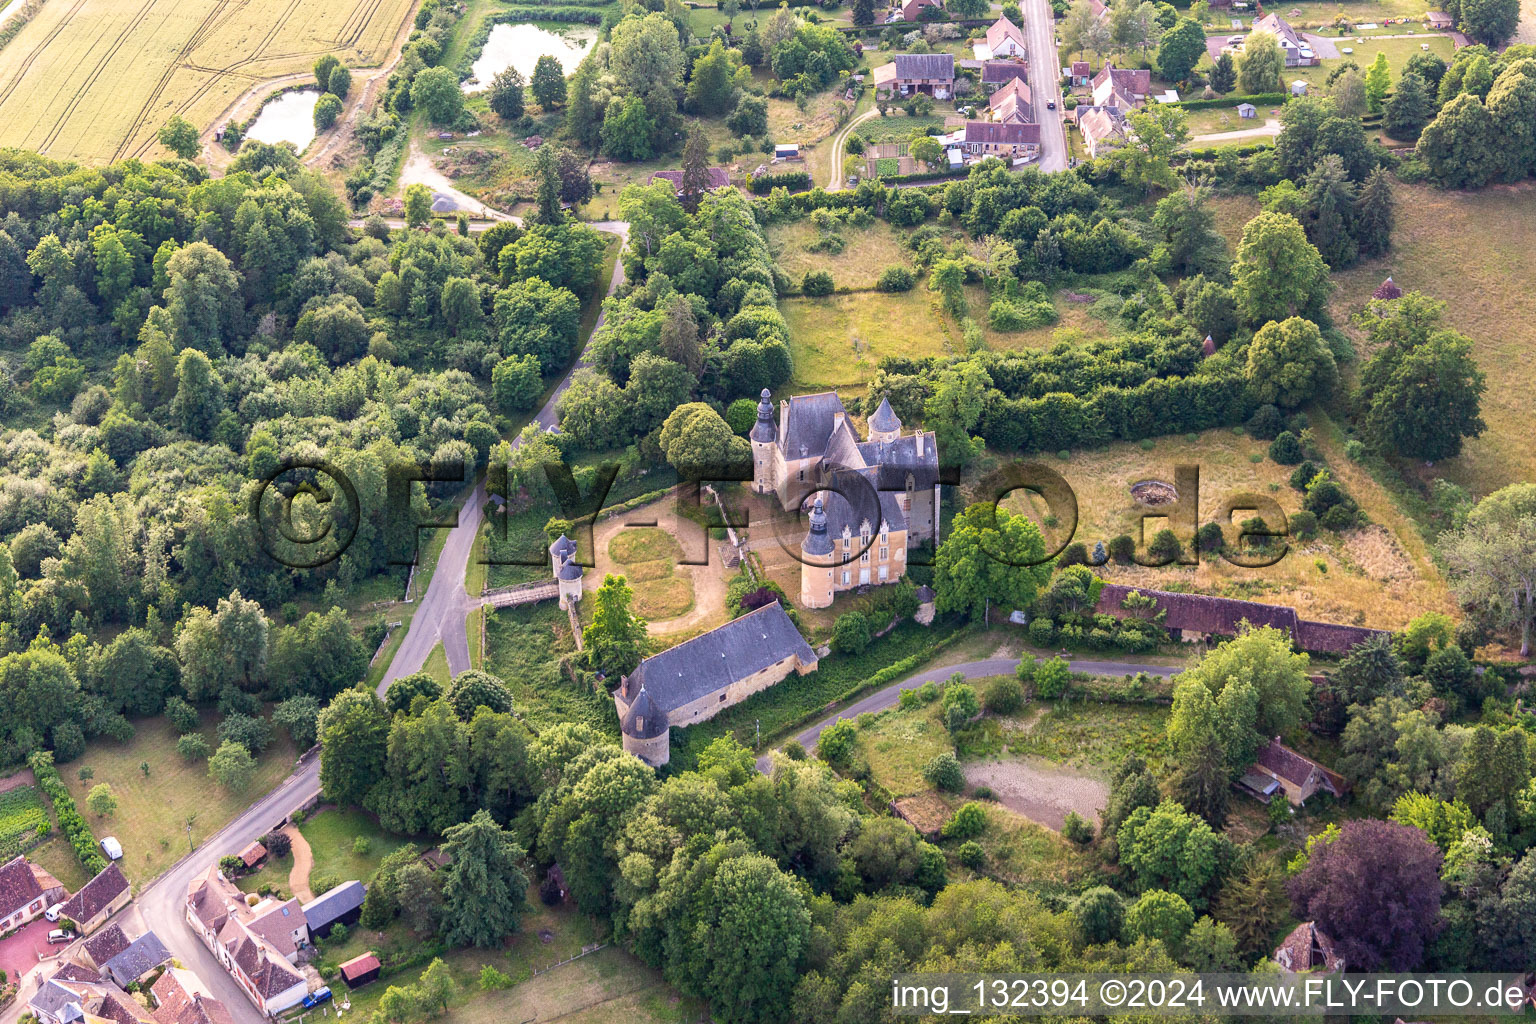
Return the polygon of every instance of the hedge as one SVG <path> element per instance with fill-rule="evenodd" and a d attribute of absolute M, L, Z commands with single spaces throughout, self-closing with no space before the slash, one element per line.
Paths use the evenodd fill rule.
<path fill-rule="evenodd" d="M 80 814 L 72 797 L 53 764 L 53 754 L 48 751 L 36 751 L 28 757 L 28 764 L 32 769 L 38 785 L 52 802 L 55 815 L 81 866 L 89 876 L 93 877 L 106 869 L 107 863 L 98 850 L 96 837 L 84 817 Z"/>
<path fill-rule="evenodd" d="M 811 175 L 805 171 L 788 171 L 757 176 L 749 175 L 747 181 L 749 189 L 755 194 L 765 195 L 777 187 L 783 187 L 792 192 L 807 190 L 811 187 Z"/>
<path fill-rule="evenodd" d="M 1212 160 L 1222 153 L 1230 153 L 1237 157 L 1251 156 L 1274 148 L 1273 143 L 1254 143 L 1249 145 L 1220 147 L 1211 147 L 1195 150 L 1187 150 L 1177 154 L 1171 162 L 1176 164 L 1194 160 Z"/>
<path fill-rule="evenodd" d="M 948 169 L 933 171 L 919 172 L 903 175 L 880 175 L 878 180 L 887 185 L 894 185 L 966 177 L 970 170 L 969 166 L 956 169 Z"/>
<path fill-rule="evenodd" d="M 1291 98 L 1288 93 L 1266 93 L 1264 94 L 1240 95 L 1235 94 L 1213 99 L 1199 99 L 1179 102 L 1167 105 L 1187 110 L 1216 109 L 1234 107 L 1243 103 L 1250 103 L 1257 107 L 1269 104 L 1283 104 Z"/>
<path fill-rule="evenodd" d="M 606 11 L 587 7 L 568 7 L 552 9 L 527 7 L 511 7 L 496 16 L 498 23 L 531 22 L 537 21 L 552 22 L 581 23 L 598 25 L 602 23 Z"/>

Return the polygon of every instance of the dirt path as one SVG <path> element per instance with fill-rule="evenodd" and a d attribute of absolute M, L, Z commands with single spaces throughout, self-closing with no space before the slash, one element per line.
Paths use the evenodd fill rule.
<path fill-rule="evenodd" d="M 0 780 L 0 794 L 26 786 L 34 786 L 36 781 L 31 768 L 23 768 L 15 773 Z"/>
<path fill-rule="evenodd" d="M 1267 119 L 1262 127 L 1196 135 L 1190 137 L 1190 143 L 1208 143 L 1221 142 L 1249 138 L 1277 136 L 1281 127 L 1278 119 Z"/>
<path fill-rule="evenodd" d="M 731 570 L 726 569 L 713 543 L 705 539 L 708 550 L 708 565 L 679 565 L 674 567 L 674 573 L 689 580 L 694 596 L 693 606 L 688 612 L 673 618 L 648 622 L 648 632 L 652 635 L 664 635 L 688 632 L 693 633 L 722 624 L 728 619 L 725 603 L 725 595 Z M 682 538 L 673 497 L 669 496 L 597 525 L 594 530 L 593 541 L 596 550 L 595 569 L 586 575 L 585 589 L 595 591 L 606 573 L 623 574 L 625 567 L 613 561 L 607 553 L 610 541 L 629 525 L 655 525 L 672 536 Z M 703 556 L 694 543 L 685 549 L 685 557 L 697 561 Z M 637 591 L 643 590 L 648 584 L 642 581 L 630 584 Z"/>
<path fill-rule="evenodd" d="M 1105 805 L 1110 790 L 1101 778 L 1031 760 L 984 761 L 966 764 L 964 770 L 967 782 L 974 786 L 989 786 L 997 801 L 1017 813 L 1057 831 L 1061 829 L 1067 813 L 1074 811 L 1087 820 L 1097 822 L 1099 813 Z"/>
<path fill-rule="evenodd" d="M 877 108 L 873 108 L 853 118 L 833 139 L 831 155 L 831 167 L 829 168 L 828 191 L 839 191 L 845 187 L 846 180 L 842 169 L 843 155 L 847 139 L 860 123 L 880 114 Z"/>
<path fill-rule="evenodd" d="M 313 863 L 312 850 L 306 839 L 298 829 L 290 825 L 283 828 L 282 832 L 290 838 L 293 863 L 289 874 L 288 883 L 290 892 L 302 902 L 309 902 L 315 897 L 309 887 L 309 879 Z"/>
<path fill-rule="evenodd" d="M 417 140 L 412 138 L 407 158 L 400 174 L 396 194 L 403 196 L 407 186 L 419 183 L 453 198 L 462 212 L 489 220 L 515 221 L 514 216 L 488 206 L 477 199 L 457 189 L 451 180 L 433 164 L 429 156 L 421 149 Z"/>

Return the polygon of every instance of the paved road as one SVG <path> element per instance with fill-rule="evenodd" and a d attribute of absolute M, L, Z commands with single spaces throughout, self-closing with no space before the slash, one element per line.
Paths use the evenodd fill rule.
<path fill-rule="evenodd" d="M 268 832 L 319 793 L 319 760 L 317 756 L 302 763 L 288 779 L 258 800 L 137 896 L 136 904 L 147 928 L 153 929 L 175 955 L 205 981 L 213 995 L 227 1006 L 237 1024 L 261 1024 L 265 1021 L 227 973 L 184 923 L 184 899 L 190 882 L 203 875 L 225 854 L 239 849 Z M 481 520 L 485 496 L 481 482 L 460 511 L 458 525 L 450 531 L 431 579 L 410 624 L 378 687 L 381 694 L 392 681 L 421 669 L 440 639 L 444 644 L 450 670 L 456 674 L 470 667 L 465 624 L 468 611 L 482 602 L 465 593 L 464 580 Z M 547 427 L 555 422 L 555 405 L 571 378 L 568 374 L 534 419 Z M 591 226 L 627 238 L 628 225 L 623 222 L 597 222 Z M 623 265 L 616 266 L 610 294 L 624 282 Z M 19 1000 L 5 1017 L 11 1020 L 21 1004 Z M 570 372 L 586 364 L 583 358 Z"/>
<path fill-rule="evenodd" d="M 836 721 L 856 718 L 863 713 L 883 711 L 896 705 L 903 690 L 915 689 L 927 682 L 942 682 L 958 672 L 969 679 L 1008 674 L 1016 670 L 1020 659 L 993 658 L 928 669 L 866 696 L 843 710 L 818 722 L 792 738 L 808 751 L 813 751 L 823 730 Z M 1143 672 L 1150 675 L 1172 676 L 1183 670 L 1181 666 L 1158 665 L 1084 660 L 1072 660 L 1072 671 L 1099 675 L 1118 676 Z M 759 771 L 768 772 L 771 758 L 766 753 L 756 761 Z"/>
<path fill-rule="evenodd" d="M 1057 50 L 1053 13 L 1049 0 L 1020 0 L 1030 67 L 1030 83 L 1035 115 L 1041 127 L 1040 160 L 1034 165 L 1046 172 L 1067 170 L 1067 150 L 1062 124 L 1060 85 L 1060 61 Z M 1057 110 L 1047 109 L 1047 101 L 1055 101 Z"/>

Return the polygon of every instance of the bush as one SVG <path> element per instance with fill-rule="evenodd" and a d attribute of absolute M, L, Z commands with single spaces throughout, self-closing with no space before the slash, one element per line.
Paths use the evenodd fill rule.
<path fill-rule="evenodd" d="M 178 739 L 176 747 L 178 753 L 184 760 L 191 761 L 208 757 L 210 753 L 210 748 L 208 743 L 202 735 L 196 732 L 184 734 Z"/>
<path fill-rule="evenodd" d="M 1347 458 L 1354 462 L 1362 462 L 1367 453 L 1364 443 L 1357 439 L 1351 439 L 1345 443 L 1345 453 Z"/>
<path fill-rule="evenodd" d="M 915 279 L 913 272 L 907 266 L 895 265 L 886 268 L 881 274 L 876 285 L 877 290 L 890 293 L 910 291 L 914 287 Z"/>
<path fill-rule="evenodd" d="M 1023 707 L 1025 699 L 1023 688 L 1019 680 L 1012 676 L 1002 676 L 992 682 L 986 689 L 983 700 L 985 709 L 993 714 L 1008 715 L 1015 713 Z"/>
<path fill-rule="evenodd" d="M 1215 522 L 1208 522 L 1200 527 L 1196 534 L 1196 543 L 1201 552 L 1218 552 L 1224 547 L 1224 536 L 1220 524 Z"/>
<path fill-rule="evenodd" d="M 1311 480 L 1317 476 L 1319 469 L 1312 461 L 1308 460 L 1302 462 L 1291 474 L 1288 481 L 1293 490 L 1304 491 Z"/>
<path fill-rule="evenodd" d="M 1273 441 L 1284 428 L 1283 416 L 1274 404 L 1260 405 L 1247 424 L 1247 433 L 1258 440 Z"/>
<path fill-rule="evenodd" d="M 962 865 L 973 870 L 979 869 L 985 862 L 985 852 L 981 845 L 973 840 L 968 840 L 959 847 L 957 853 L 957 858 Z"/>
<path fill-rule="evenodd" d="M 1300 443 L 1296 435 L 1287 430 L 1279 433 L 1270 444 L 1268 452 L 1270 459 L 1281 465 L 1298 465 L 1302 460 L 1302 451 Z"/>
<path fill-rule="evenodd" d="M 953 732 L 963 727 L 980 712 L 980 703 L 975 690 L 971 685 L 961 682 L 950 682 L 944 689 L 941 707 L 946 728 Z"/>
<path fill-rule="evenodd" d="M 1030 643 L 1035 646 L 1043 648 L 1052 646 L 1056 638 L 1056 632 L 1054 623 L 1051 618 L 1044 616 L 1038 616 L 1031 621 L 1028 628 Z"/>
<path fill-rule="evenodd" d="M 923 769 L 923 778 L 936 788 L 946 792 L 959 792 L 963 790 L 965 781 L 959 761 L 952 752 L 943 752 L 931 759 Z"/>
<path fill-rule="evenodd" d="M 940 688 L 936 682 L 930 680 L 919 686 L 917 690 L 918 697 L 924 704 L 931 703 L 940 697 L 941 693 Z"/>
<path fill-rule="evenodd" d="M 856 656 L 863 653 L 869 646 L 872 636 L 872 631 L 867 618 L 862 612 L 850 611 L 838 617 L 834 624 L 832 648 L 840 653 Z"/>
<path fill-rule="evenodd" d="M 1110 559 L 1120 564 L 1130 564 L 1134 561 L 1135 547 L 1134 539 L 1128 535 L 1122 534 L 1110 539 L 1108 550 Z"/>
<path fill-rule="evenodd" d="M 802 288 L 803 294 L 809 297 L 824 297 L 832 294 L 835 288 L 834 282 L 831 274 L 825 271 L 807 271 L 802 280 Z"/>
<path fill-rule="evenodd" d="M 217 734 L 221 743 L 232 741 L 244 747 L 253 755 L 259 755 L 271 743 L 272 733 L 270 724 L 264 719 L 244 714 L 229 714 L 218 726 Z"/>
<path fill-rule="evenodd" d="M 1069 811 L 1064 819 L 1061 834 L 1070 841 L 1078 845 L 1085 845 L 1092 841 L 1095 831 L 1093 825 L 1074 811 Z"/>
<path fill-rule="evenodd" d="M 271 857 L 280 859 L 289 855 L 293 844 L 288 834 L 282 831 L 274 831 L 262 837 L 261 841 Z"/>
<path fill-rule="evenodd" d="M 957 810 L 955 814 L 941 829 L 941 834 L 946 838 L 965 840 L 974 839 L 984 831 L 988 820 L 985 808 L 977 802 L 969 801 Z"/>
<path fill-rule="evenodd" d="M 196 709 L 188 702 L 180 696 L 172 696 L 165 702 L 165 714 L 179 735 L 196 731 L 200 724 L 200 716 Z"/>
<path fill-rule="evenodd" d="M 1306 541 L 1316 537 L 1319 527 L 1317 516 L 1311 512 L 1304 509 L 1293 514 L 1289 519 L 1289 527 L 1291 534 L 1299 540 Z"/>
<path fill-rule="evenodd" d="M 368 855 L 371 849 L 371 840 L 366 836 L 360 835 L 355 837 L 352 846 L 353 853 L 360 856 L 364 856 Z"/>
<path fill-rule="evenodd" d="M 1057 561 L 1058 568 L 1064 568 L 1075 565 L 1087 565 L 1089 561 L 1087 548 L 1083 542 L 1074 541 L 1066 546 L 1063 550 Z"/>
<path fill-rule="evenodd" d="M 491 965 L 485 965 L 480 972 L 478 980 L 479 985 L 482 990 L 499 990 L 509 988 L 513 983 L 512 978 Z"/>
<path fill-rule="evenodd" d="M 827 727 L 821 732 L 817 748 L 818 756 L 829 764 L 836 766 L 846 765 L 856 737 L 856 730 L 853 722 L 846 719 L 839 719 Z"/>
<path fill-rule="evenodd" d="M 1333 532 L 1341 532 L 1357 525 L 1357 517 L 1355 511 L 1343 503 L 1330 506 L 1320 517 L 1319 522 L 1322 527 Z"/>
<path fill-rule="evenodd" d="M 1171 529 L 1165 528 L 1156 533 L 1148 547 L 1148 551 L 1151 556 L 1166 564 L 1176 561 L 1182 555 L 1182 544 Z"/>
<path fill-rule="evenodd" d="M 1065 660 L 1058 656 L 1037 666 L 1034 681 L 1036 694 L 1044 699 L 1055 699 L 1066 692 L 1070 679 L 1070 667 Z"/>

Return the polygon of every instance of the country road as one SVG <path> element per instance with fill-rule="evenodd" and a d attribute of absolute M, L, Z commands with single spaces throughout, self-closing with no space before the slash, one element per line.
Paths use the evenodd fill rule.
<path fill-rule="evenodd" d="M 237 1024 L 262 1024 L 265 1020 L 207 948 L 195 936 L 184 921 L 184 899 L 190 882 L 206 873 L 223 855 L 236 851 L 273 829 L 294 810 L 319 795 L 319 756 L 305 760 L 282 784 L 262 797 L 137 895 L 136 905 L 146 925 L 163 940 L 169 949 L 207 984 L 212 994 L 226 1005 Z M 470 667 L 465 617 L 483 601 L 464 592 L 464 582 L 481 522 L 485 500 L 484 483 L 479 482 L 459 511 L 458 522 L 450 531 L 426 591 L 380 683 L 381 695 L 392 681 L 421 670 L 438 642 L 443 642 L 450 670 L 454 675 Z M 546 428 L 556 423 L 556 405 L 576 370 L 586 365 L 583 354 L 533 419 Z M 589 226 L 617 235 L 627 243 L 628 223 L 608 220 Z M 611 296 L 624 282 L 623 263 L 617 262 L 608 292 Z M 12 1008 L 25 1006 L 19 999 Z M 594 328 L 604 322 L 601 314 Z"/>
<path fill-rule="evenodd" d="M 1040 156 L 1036 166 L 1044 173 L 1067 170 L 1067 151 L 1062 122 L 1060 87 L 1060 61 L 1057 49 L 1053 11 L 1049 0 L 1020 0 L 1021 11 L 1029 61 L 1029 74 L 1034 112 L 1041 131 Z M 1054 102 L 1056 109 L 1048 109 L 1047 102 Z"/>
<path fill-rule="evenodd" d="M 823 730 L 835 722 L 844 719 L 852 720 L 865 713 L 882 711 L 897 705 L 902 690 L 915 689 L 928 682 L 941 682 L 958 673 L 969 679 L 1013 673 L 1021 659 L 993 658 L 927 669 L 875 692 L 798 733 L 792 738 L 809 752 L 813 750 Z M 1182 666 L 1159 665 L 1082 660 L 1075 660 L 1070 665 L 1074 672 L 1116 676 L 1144 672 L 1149 675 L 1170 676 L 1182 671 Z M 767 774 L 771 766 L 771 754 L 766 752 L 755 761 L 759 770 Z"/>

